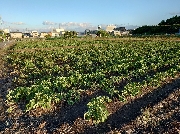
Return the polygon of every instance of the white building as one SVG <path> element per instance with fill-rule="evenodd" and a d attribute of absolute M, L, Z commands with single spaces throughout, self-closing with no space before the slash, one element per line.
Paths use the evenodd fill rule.
<path fill-rule="evenodd" d="M 31 31 L 32 38 L 33 37 L 38 37 L 39 33 L 38 35 L 38 31 Z"/>
<path fill-rule="evenodd" d="M 41 32 L 40 34 L 40 38 L 46 38 L 44 37 L 48 35 L 48 33 L 46 32 Z"/>
<path fill-rule="evenodd" d="M 112 31 L 112 34 L 115 36 L 121 36 L 121 32 L 119 31 Z"/>
<path fill-rule="evenodd" d="M 10 31 L 11 30 L 7 29 L 2 30 L 5 32 L 3 33 L 10 33 Z"/>
<path fill-rule="evenodd" d="M 125 31 L 120 34 L 122 35 L 129 35 L 129 31 Z"/>
<path fill-rule="evenodd" d="M 52 33 L 52 36 L 57 36 L 62 35 L 65 33 L 65 30 L 61 28 L 62 29 L 53 29 L 51 33 Z M 58 34 L 59 34 L 60 35 L 58 35 Z"/>
<path fill-rule="evenodd" d="M 53 31 L 60 33 L 61 32 L 65 30 L 63 29 L 53 29 Z"/>
<path fill-rule="evenodd" d="M 50 36 L 51 35 L 53 37 L 59 37 L 59 33 L 57 32 L 51 32 Z"/>
<path fill-rule="evenodd" d="M 113 32 L 116 27 L 115 25 L 109 25 L 106 27 L 106 31 L 110 33 Z"/>
<path fill-rule="evenodd" d="M 106 31 L 115 36 L 116 36 L 119 35 L 117 36 L 129 35 L 129 31 L 126 30 L 125 27 L 117 27 L 114 25 L 109 25 L 106 27 Z"/>
<path fill-rule="evenodd" d="M 22 32 L 10 32 L 10 37 L 13 38 L 17 38 L 15 39 L 19 38 L 22 38 L 22 34 L 23 36 Z"/>
<path fill-rule="evenodd" d="M 31 34 L 29 33 L 23 33 L 23 38 L 30 38 L 31 36 Z"/>

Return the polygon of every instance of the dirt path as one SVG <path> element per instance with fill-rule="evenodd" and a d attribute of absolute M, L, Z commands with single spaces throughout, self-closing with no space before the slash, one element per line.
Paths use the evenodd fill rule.
<path fill-rule="evenodd" d="M 0 42 L 0 49 L 4 49 L 3 48 L 12 44 L 16 41 L 12 40 L 10 41 Z"/>
<path fill-rule="evenodd" d="M 6 42 L 0 43 L 0 134 L 2 130 L 7 126 L 8 126 L 9 122 L 8 123 L 9 119 L 8 116 L 6 112 L 7 107 L 6 104 L 6 96 L 7 92 L 12 86 L 12 78 L 10 76 L 4 61 L 4 57 L 6 54 L 5 50 L 4 50 L 5 48 L 10 46 L 14 44 L 14 41 L 9 41 L 11 42 Z"/>

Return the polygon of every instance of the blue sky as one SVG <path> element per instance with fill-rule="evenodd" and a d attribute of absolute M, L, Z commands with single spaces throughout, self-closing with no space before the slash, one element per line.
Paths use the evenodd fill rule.
<path fill-rule="evenodd" d="M 96 29 L 98 25 L 105 26 L 109 24 L 115 24 L 120 26 L 133 27 L 145 25 L 154 25 L 158 24 L 161 20 L 165 20 L 171 17 L 176 15 L 180 16 L 180 0 L 127 0 L 0 0 L 0 15 L 3 21 L 3 23 L 0 28 L 6 28 L 8 27 L 14 29 L 48 29 L 61 27 L 61 28 L 73 30 L 73 29 L 81 31 L 87 28 L 92 29 Z"/>

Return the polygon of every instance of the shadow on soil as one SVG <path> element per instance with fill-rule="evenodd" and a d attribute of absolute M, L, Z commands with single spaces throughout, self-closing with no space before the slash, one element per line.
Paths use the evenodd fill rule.
<path fill-rule="evenodd" d="M 140 128 L 135 128 L 136 133 L 137 132 L 139 131 L 149 133 L 153 132 L 154 133 L 178 133 L 177 129 L 179 129 L 180 127 L 180 114 L 179 112 L 175 112 L 167 119 L 162 119 L 159 123 L 159 125 L 155 126 L 148 126 L 147 128 L 143 128 L 139 129 Z M 173 106 L 177 106 L 179 105 L 179 101 L 177 105 L 177 102 L 176 104 L 172 104 Z M 172 108 L 171 110 L 173 111 L 174 109 Z"/>
<path fill-rule="evenodd" d="M 5 128 L 10 126 L 11 124 L 12 126 L 11 120 L 9 123 L 9 119 L 6 112 L 7 108 L 5 100 L 6 100 L 7 91 L 10 87 L 11 89 L 11 82 L 12 84 L 11 80 L 13 80 L 9 77 L 1 77 L 0 80 L 0 132 L 5 129 Z"/>
<path fill-rule="evenodd" d="M 146 94 L 141 98 L 139 98 L 132 102 L 125 105 L 114 113 L 115 114 L 110 115 L 105 123 L 102 123 L 95 127 L 91 128 L 86 128 L 86 131 L 84 132 L 91 133 L 106 133 L 117 128 L 119 129 L 120 128 L 125 124 L 126 124 L 136 119 L 136 117 L 140 115 L 141 113 L 141 109 L 143 109 L 147 107 L 147 106 L 151 106 L 151 107 L 161 101 L 168 97 L 168 95 L 177 90 L 180 86 L 180 78 L 179 78 L 170 83 L 169 83 L 160 88 L 157 89 L 150 93 Z"/>
<path fill-rule="evenodd" d="M 117 128 L 119 129 L 124 125 L 134 120 L 138 116 L 141 114 L 141 109 L 143 109 L 149 106 L 151 106 L 151 107 L 161 101 L 168 97 L 168 95 L 177 90 L 180 86 L 180 78 L 179 78 L 170 83 L 169 83 L 160 88 L 154 90 L 153 92 L 146 94 L 141 98 L 135 99 L 132 103 L 128 103 L 123 106 L 113 114 L 109 116 L 105 123 L 100 123 L 100 124 L 96 126 L 90 126 L 85 128 L 84 132 L 87 133 L 108 133 L 108 132 Z M 31 117 L 25 114 L 19 118 L 19 122 L 23 122 L 25 129 L 26 127 L 28 132 L 33 131 L 33 128 L 37 128 L 41 122 L 45 121 L 46 122 L 45 129 L 46 129 L 48 133 L 52 133 L 53 131 L 57 129 L 63 124 L 67 123 L 70 125 L 72 125 L 74 121 L 78 118 L 83 118 L 84 114 L 87 110 L 86 106 L 89 101 L 96 96 L 103 95 L 105 95 L 101 92 L 96 92 L 96 93 L 83 99 L 78 103 L 72 106 L 66 106 L 59 110 L 52 113 L 48 115 L 44 115 L 37 118 L 38 117 Z M 172 116 L 175 118 L 180 118 L 178 113 Z"/>
<path fill-rule="evenodd" d="M 78 103 L 73 105 L 74 106 L 69 106 L 61 107 L 63 108 L 59 110 L 54 112 L 49 118 L 48 116 L 49 120 L 47 122 L 46 129 L 47 129 L 49 133 L 50 131 L 51 133 L 52 129 L 59 128 L 62 124 L 67 123 L 71 125 L 72 125 L 74 121 L 78 118 L 83 118 L 84 116 L 84 114 L 87 110 L 87 103 L 93 98 L 100 95 L 104 95 L 104 93 L 100 91 L 97 91 L 97 92 L 93 94 L 90 96 L 84 98 L 79 102 Z M 55 116 L 52 115 L 57 115 Z"/>
<path fill-rule="evenodd" d="M 132 103 L 128 103 L 123 106 L 113 114 L 108 117 L 107 121 L 96 126 L 90 126 L 85 128 L 84 133 L 107 133 L 115 129 L 119 129 L 124 125 L 132 121 L 137 118 L 137 116 L 141 115 L 141 109 L 143 109 L 149 106 L 151 107 L 165 99 L 172 93 L 177 90 L 180 86 L 180 78 L 179 78 L 170 83 L 169 83 L 160 88 L 154 90 L 153 92 L 146 94 L 141 98 L 135 99 Z M 54 130 L 58 129 L 63 124 L 68 123 L 69 125 L 73 125 L 73 123 L 78 117 L 83 118 L 84 113 L 88 110 L 87 109 L 86 104 L 88 103 L 90 99 L 98 95 L 98 96 L 102 94 L 103 96 L 103 94 L 98 92 L 87 98 L 83 99 L 79 103 L 72 106 L 63 107 L 63 108 L 51 114 L 42 116 L 38 118 L 33 118 L 32 116 L 30 120 L 28 116 L 20 117 L 25 123 L 25 126 L 28 126 L 30 130 L 28 131 L 32 130 L 31 127 L 34 128 L 38 127 L 39 123 L 42 123 L 42 121 L 46 121 L 46 123 L 45 127 L 48 133 L 50 133 L 54 132 Z M 176 114 L 171 117 L 174 118 L 178 118 L 179 121 L 179 115 L 177 112 Z M 167 124 L 169 120 L 163 122 L 163 123 Z M 25 120 L 29 120 L 28 122 Z M 147 131 L 149 130 L 145 130 L 143 131 Z"/>
<path fill-rule="evenodd" d="M 98 91 L 93 94 L 89 96 L 82 98 L 81 101 L 71 106 L 64 104 L 57 110 L 54 111 L 54 112 L 40 116 L 41 117 L 29 116 L 28 114 L 24 114 L 19 117 L 17 123 L 20 123 L 24 125 L 22 126 L 18 126 L 15 131 L 15 132 L 21 128 L 24 127 L 24 132 L 34 132 L 34 130 L 38 128 L 41 123 L 46 122 L 45 128 L 47 131 L 47 133 L 52 133 L 63 124 L 66 123 L 70 124 L 68 125 L 73 125 L 74 121 L 78 118 L 83 118 L 84 114 L 87 110 L 87 103 L 93 98 L 97 96 L 104 95 L 105 95 L 105 93 L 101 91 Z M 14 123 L 17 121 L 13 119 L 12 118 L 12 122 Z M 6 126 L 3 130 L 6 128 L 11 127 L 11 126 Z M 12 123 L 10 124 L 12 125 Z"/>

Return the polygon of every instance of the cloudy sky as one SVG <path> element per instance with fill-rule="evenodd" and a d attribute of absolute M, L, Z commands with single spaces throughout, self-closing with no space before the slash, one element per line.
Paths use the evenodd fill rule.
<path fill-rule="evenodd" d="M 126 28 L 133 28 L 138 26 L 147 25 L 154 25 L 158 24 L 161 20 L 165 20 L 171 17 L 176 15 L 180 16 L 180 0 L 0 0 L 0 15 L 1 19 L 0 24 L 0 28 L 26 29 L 40 29 L 40 30 L 56 28 L 60 27 L 65 29 L 70 30 L 84 31 L 86 28 L 91 29 L 96 29 L 98 25 L 105 26 L 109 24 L 115 24 L 119 26 L 126 26 Z"/>

